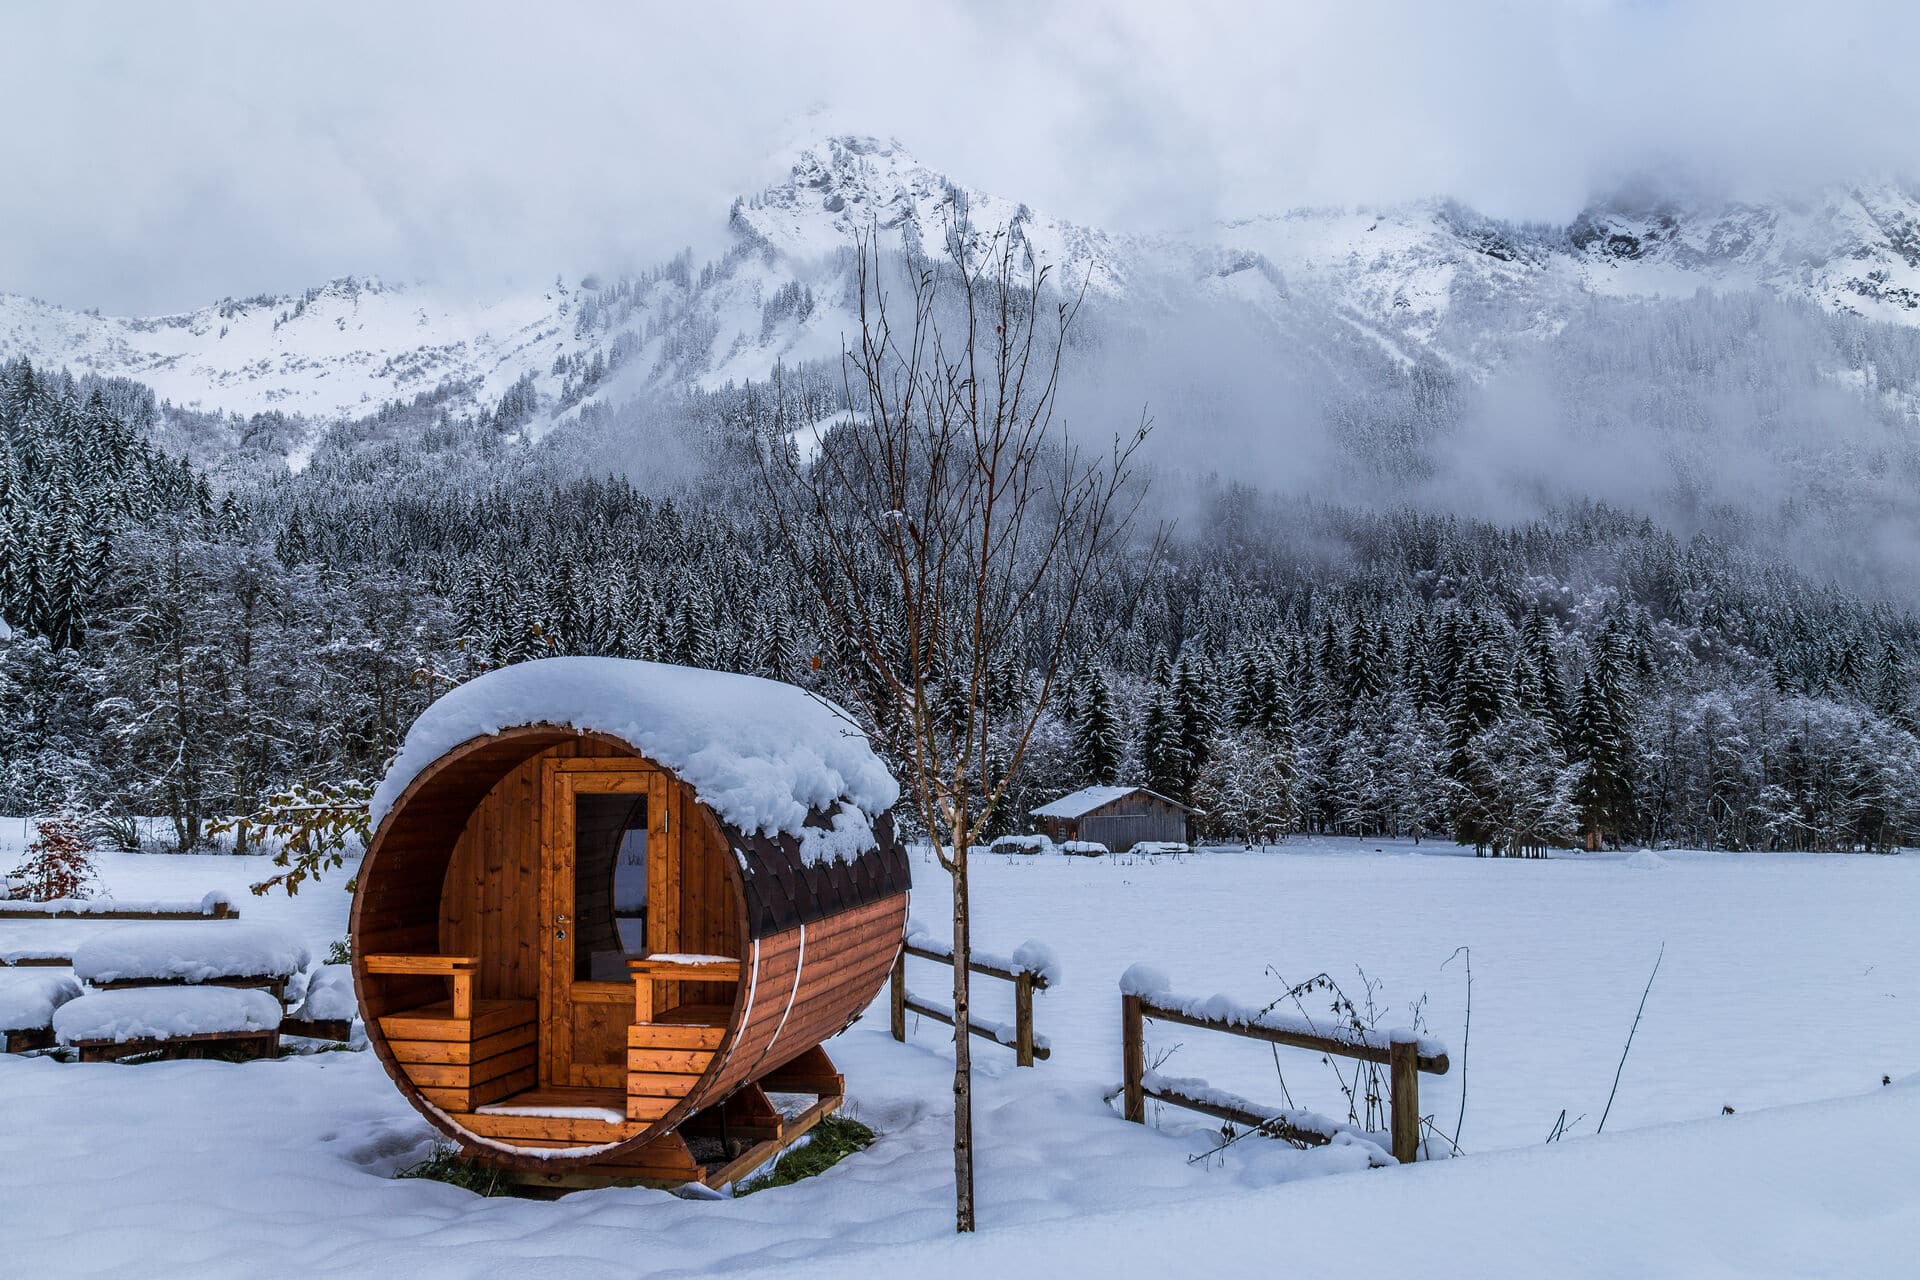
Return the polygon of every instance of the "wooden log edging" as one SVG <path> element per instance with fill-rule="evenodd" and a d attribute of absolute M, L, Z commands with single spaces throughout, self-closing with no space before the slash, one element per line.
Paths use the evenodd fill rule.
<path fill-rule="evenodd" d="M 159 921 L 234 920 L 241 918 L 239 910 L 223 899 L 204 905 L 159 906 L 118 908 L 104 906 L 88 910 L 86 905 L 62 906 L 51 904 L 25 904 L 0 901 L 0 920 L 126 920 Z"/>
<path fill-rule="evenodd" d="M 1034 1031 L 1033 992 L 1049 988 L 1046 974 L 1013 964 L 1001 964 L 988 960 L 969 959 L 969 973 L 1008 981 L 1014 985 L 1015 1017 L 1011 1041 L 1005 1038 L 1007 1027 L 994 1021 L 969 1019 L 969 1033 L 1015 1050 L 1017 1066 L 1030 1067 L 1050 1057 L 1050 1045 Z M 952 966 L 954 959 L 951 952 L 917 943 L 910 938 L 902 944 L 890 977 L 891 1036 L 898 1042 L 906 1041 L 906 1015 L 911 1012 L 951 1027 L 957 1024 L 951 1008 L 914 997 L 906 988 L 905 963 L 910 956 Z"/>
<path fill-rule="evenodd" d="M 1290 1139 L 1320 1146 L 1334 1137 L 1317 1126 L 1300 1125 L 1278 1117 L 1280 1113 L 1258 1114 L 1254 1105 L 1235 1098 L 1230 1104 L 1196 1096 L 1165 1084 L 1150 1083 L 1146 1067 L 1144 1031 L 1147 1020 L 1163 1021 L 1388 1066 L 1392 1157 L 1401 1164 L 1411 1163 L 1418 1157 L 1421 1117 L 1418 1092 L 1418 1074 L 1445 1074 L 1451 1065 L 1445 1052 L 1421 1054 L 1419 1040 L 1390 1035 L 1383 1044 L 1221 1017 L 1202 1017 L 1164 993 L 1149 995 L 1123 988 L 1121 1014 L 1123 1080 L 1121 1090 L 1124 1119 L 1145 1124 L 1145 1103 L 1149 1098 Z"/>

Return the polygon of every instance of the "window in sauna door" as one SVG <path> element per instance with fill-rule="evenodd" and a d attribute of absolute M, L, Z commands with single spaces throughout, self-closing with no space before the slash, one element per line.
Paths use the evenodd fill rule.
<path fill-rule="evenodd" d="M 575 981 L 626 982 L 626 958 L 646 954 L 648 831 L 648 799 L 647 795 L 579 793 L 575 794 L 574 869 L 576 940 L 574 951 Z"/>

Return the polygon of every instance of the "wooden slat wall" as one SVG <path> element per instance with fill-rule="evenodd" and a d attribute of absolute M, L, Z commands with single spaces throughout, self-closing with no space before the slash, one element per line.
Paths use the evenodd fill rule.
<path fill-rule="evenodd" d="M 444 953 L 476 956 L 476 995 L 499 998 L 537 998 L 539 986 L 538 949 L 543 932 L 539 915 L 539 868 L 541 761 L 547 758 L 620 757 L 619 749 L 591 740 L 560 743 L 519 764 L 480 801 L 457 840 L 442 894 L 439 947 Z"/>
<path fill-rule="evenodd" d="M 1102 843 L 1115 852 L 1125 851 L 1140 841 L 1185 842 L 1189 836 L 1189 819 L 1185 812 L 1150 795 L 1136 792 L 1118 799 L 1106 806 L 1082 817 L 1078 824 L 1080 839 Z"/>
<path fill-rule="evenodd" d="M 732 854 L 721 828 L 702 812 L 690 788 L 676 780 L 671 784 L 673 821 L 680 834 L 680 862 L 677 885 L 668 891 L 678 900 L 678 930 L 672 952 L 743 957 L 738 894 L 727 864 Z M 677 997 L 660 1006 L 669 1009 L 684 1004 L 734 1004 L 734 984 L 680 983 Z"/>
<path fill-rule="evenodd" d="M 841 1030 L 880 990 L 893 966 L 904 931 L 908 905 L 906 895 L 898 895 L 807 924 L 802 965 L 800 927 L 761 939 L 753 1007 L 726 1050 L 726 1060 L 695 1101 L 696 1107 L 724 1097 L 734 1088 L 778 1068 Z"/>

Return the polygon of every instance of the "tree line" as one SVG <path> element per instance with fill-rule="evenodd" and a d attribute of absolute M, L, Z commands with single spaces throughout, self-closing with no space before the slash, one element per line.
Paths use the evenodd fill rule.
<path fill-rule="evenodd" d="M 1223 481 L 1161 477 L 1159 496 L 1189 512 L 1149 581 L 1116 583 L 1086 601 L 1074 627 L 1087 639 L 1061 700 L 1042 714 L 995 829 L 1023 829 L 1025 810 L 1088 782 L 1137 781 L 1199 807 L 1216 838 L 1263 840 L 1288 832 L 1448 836 L 1498 854 L 1641 842 L 1724 849 L 1890 849 L 1920 837 L 1920 757 L 1911 674 L 1920 623 L 1889 603 L 1817 582 L 1776 559 L 1704 536 L 1683 540 L 1642 517 L 1594 504 L 1515 524 L 1287 501 Z M 11 363 L 0 367 L 0 810 L 164 815 L 181 848 L 206 842 L 208 823 L 291 787 L 377 777 L 413 717 L 440 691 L 489 667 L 554 653 L 602 653 L 753 672 L 845 692 L 859 664 L 809 633 L 798 587 L 750 474 L 759 450 L 832 411 L 832 395 L 806 378 L 684 397 L 657 431 L 699 465 L 666 488 L 596 472 L 606 459 L 559 434 L 539 446 L 504 447 L 489 415 L 462 420 L 431 404 L 383 409 L 380 429 L 341 430 L 299 474 L 236 467 L 214 472 L 155 446 L 141 389 Z M 1033 672 L 1015 658 L 993 672 L 990 705 L 1008 724 L 1033 693 Z M 1038 600 L 1025 621 L 1038 645 L 1050 604 Z"/>

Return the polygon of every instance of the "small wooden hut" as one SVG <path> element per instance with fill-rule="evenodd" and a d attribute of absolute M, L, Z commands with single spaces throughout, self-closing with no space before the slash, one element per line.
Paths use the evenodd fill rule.
<path fill-rule="evenodd" d="M 898 795 L 893 780 L 841 712 L 793 686 L 755 678 L 613 658 L 554 658 L 501 668 L 448 692 L 417 721 L 373 803 L 374 835 L 360 870 L 351 919 L 354 986 L 372 1049 L 410 1102 L 466 1151 L 517 1171 L 720 1184 L 753 1167 L 840 1101 L 841 1079 L 820 1045 L 854 1020 L 886 981 L 907 923 L 909 864 L 885 814 Z M 819 1102 L 796 1117 L 774 1109 L 767 1091 L 815 1093 Z"/>
<path fill-rule="evenodd" d="M 1099 844 L 1114 852 L 1123 852 L 1144 841 L 1192 843 L 1192 809 L 1144 787 L 1124 785 L 1088 786 L 1030 811 L 1042 823 L 1044 832 L 1056 842 L 1085 841 Z"/>

